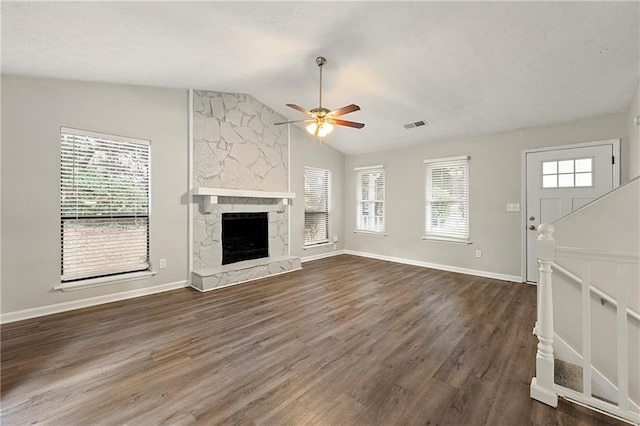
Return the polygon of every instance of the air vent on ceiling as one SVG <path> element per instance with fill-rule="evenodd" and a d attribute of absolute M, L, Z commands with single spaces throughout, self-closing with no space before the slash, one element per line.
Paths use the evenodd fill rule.
<path fill-rule="evenodd" d="M 404 128 L 409 129 L 416 127 L 423 126 L 427 124 L 426 121 L 422 120 L 415 122 L 406 124 L 405 123 Z"/>

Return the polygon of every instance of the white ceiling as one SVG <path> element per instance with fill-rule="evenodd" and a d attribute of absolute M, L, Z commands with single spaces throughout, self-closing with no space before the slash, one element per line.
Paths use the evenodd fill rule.
<path fill-rule="evenodd" d="M 284 104 L 294 103 L 309 109 L 318 105 L 316 55 L 329 59 L 324 69 L 324 105 L 332 109 L 356 102 L 362 109 L 343 118 L 366 123 L 364 130 L 338 127 L 325 141 L 346 154 L 376 151 L 425 142 L 492 133 L 571 120 L 627 110 L 638 83 L 640 60 L 640 2 L 178 2 L 46 2 L 30 3 L 2 1 L 2 72 L 83 80 L 248 93 L 291 120 L 304 117 Z M 405 131 L 403 124 L 425 119 L 430 125 Z"/>

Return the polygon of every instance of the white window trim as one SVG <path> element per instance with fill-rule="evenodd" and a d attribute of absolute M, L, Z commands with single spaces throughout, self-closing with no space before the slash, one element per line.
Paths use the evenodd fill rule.
<path fill-rule="evenodd" d="M 433 235 L 426 235 L 422 237 L 423 240 L 427 240 L 436 242 L 451 243 L 464 245 L 468 245 L 472 244 L 472 241 L 467 239 L 461 239 L 442 237 L 437 236 Z"/>
<path fill-rule="evenodd" d="M 101 277 L 84 279 L 76 281 L 63 282 L 53 288 L 55 290 L 68 291 L 72 291 L 84 289 L 127 282 L 151 278 L 157 274 L 157 271 L 140 271 L 138 272 L 124 273 L 116 275 Z"/>
<path fill-rule="evenodd" d="M 152 143 L 148 140 L 140 139 L 116 135 L 102 133 L 80 129 L 71 128 L 65 127 L 60 127 L 61 133 L 75 134 L 93 138 L 106 139 L 116 141 L 130 143 L 134 143 L 148 146 Z"/>
<path fill-rule="evenodd" d="M 383 236 L 387 236 L 386 229 L 386 172 L 383 165 L 376 165 L 372 166 L 363 166 L 354 168 L 356 175 L 356 228 L 353 233 L 376 235 Z M 374 169 L 382 169 L 384 176 L 384 181 L 383 198 L 381 201 L 383 204 L 383 213 L 382 217 L 384 230 L 380 231 L 375 231 L 358 228 L 360 222 L 359 205 L 362 201 L 360 198 L 360 184 L 358 177 L 360 171 L 368 170 L 372 170 Z M 373 202 L 380 202 L 380 200 L 373 200 Z"/>
<path fill-rule="evenodd" d="M 454 161 L 466 160 L 470 160 L 470 157 L 466 155 L 462 155 L 464 156 L 456 156 L 439 158 L 433 159 L 429 159 L 423 160 L 424 165 L 425 164 L 430 163 L 436 163 Z"/>
<path fill-rule="evenodd" d="M 386 231 L 382 231 L 380 232 L 365 230 L 356 229 L 352 232 L 359 234 L 369 235 L 378 236 L 386 236 L 388 235 Z"/>
<path fill-rule="evenodd" d="M 472 240 L 470 238 L 470 218 L 469 216 L 467 225 L 468 237 L 466 238 L 458 238 L 434 234 L 426 234 L 426 226 L 424 230 L 425 234 L 422 237 L 423 240 L 436 242 L 449 243 L 464 245 L 468 245 L 472 244 Z M 470 161 L 470 156 L 466 155 L 454 156 L 423 160 L 423 164 L 428 164 L 455 161 Z M 425 188 L 425 217 L 426 215 L 426 187 Z M 470 204 L 470 199 L 468 194 L 467 203 Z M 470 186 L 470 179 L 468 178 L 467 184 Z M 426 185 L 426 179 L 424 184 Z M 469 210 L 470 212 L 470 205 Z M 426 224 L 426 217 L 425 222 Z"/>
<path fill-rule="evenodd" d="M 324 242 L 315 244 L 311 244 L 303 246 L 303 250 L 307 250 L 317 248 L 332 246 L 336 244 L 336 243 L 329 241 L 328 242 Z"/>
<path fill-rule="evenodd" d="M 328 236 L 327 240 L 308 242 L 304 241 L 304 234 L 303 237 L 303 250 L 310 248 L 327 246 L 335 244 L 331 242 L 332 229 L 331 210 L 332 205 L 331 201 L 332 191 L 332 171 L 328 169 L 310 166 L 304 166 L 305 171 L 309 169 L 327 172 L 327 232 Z"/>
<path fill-rule="evenodd" d="M 355 166 L 354 171 L 368 170 L 373 169 L 384 169 L 384 166 L 382 165 L 376 165 L 372 166 L 368 166 L 356 167 Z"/>

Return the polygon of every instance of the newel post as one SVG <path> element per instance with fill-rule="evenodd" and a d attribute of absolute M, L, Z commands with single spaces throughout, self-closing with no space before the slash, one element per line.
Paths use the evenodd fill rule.
<path fill-rule="evenodd" d="M 549 224 L 541 224 L 538 229 L 537 252 L 539 267 L 539 281 L 537 285 L 538 301 L 537 311 L 538 315 L 536 328 L 538 340 L 536 359 L 536 375 L 532 380 L 530 390 L 530 397 L 553 407 L 557 407 L 557 394 L 554 390 L 554 366 L 553 343 L 554 330 L 553 319 L 552 276 L 551 265 L 554 259 L 555 243 L 553 237 L 554 227 Z"/>

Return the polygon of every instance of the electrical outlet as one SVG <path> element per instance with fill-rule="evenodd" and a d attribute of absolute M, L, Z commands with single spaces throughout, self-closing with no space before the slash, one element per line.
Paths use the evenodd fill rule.
<path fill-rule="evenodd" d="M 480 250 L 476 250 L 475 253 L 475 257 L 478 258 L 482 258 L 482 251 Z"/>
<path fill-rule="evenodd" d="M 338 236 L 339 235 L 334 235 L 333 238 L 333 242 L 336 243 L 339 241 Z"/>
<path fill-rule="evenodd" d="M 507 203 L 506 206 L 506 211 L 511 212 L 518 212 L 520 211 L 520 207 L 519 203 Z"/>
<path fill-rule="evenodd" d="M 159 268 L 162 269 L 166 268 L 167 264 L 166 263 L 166 259 L 160 259 L 159 262 Z"/>

